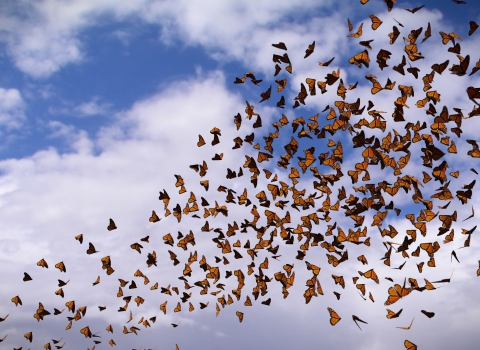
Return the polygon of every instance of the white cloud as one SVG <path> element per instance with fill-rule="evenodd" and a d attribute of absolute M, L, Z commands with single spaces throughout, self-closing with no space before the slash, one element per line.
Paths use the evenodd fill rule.
<path fill-rule="evenodd" d="M 112 104 L 106 103 L 100 103 L 98 102 L 99 98 L 98 97 L 94 97 L 91 101 L 83 103 L 79 105 L 74 108 L 74 112 L 76 112 L 83 116 L 103 115 L 108 113 L 110 109 L 111 105 Z"/>
<path fill-rule="evenodd" d="M 20 93 L 17 89 L 8 89 L 0 88 L 0 125 L 9 129 L 15 129 L 19 128 L 22 123 L 25 119 L 24 111 L 25 109 L 25 104 Z"/>
<path fill-rule="evenodd" d="M 161 29 L 161 37 L 164 42 L 179 42 L 191 45 L 203 45 L 214 57 L 241 60 L 246 62 L 259 60 L 264 47 L 263 41 L 266 36 L 273 39 L 288 31 L 293 31 L 300 35 L 313 24 L 313 20 L 308 21 L 306 26 L 287 23 L 279 28 L 277 24 L 294 12 L 298 15 L 305 14 L 314 9 L 330 7 L 332 1 L 319 3 L 314 1 L 303 2 L 301 6 L 288 2 L 267 1 L 260 4 L 247 1 L 236 3 L 227 3 L 215 1 L 199 4 L 184 1 L 172 3 L 147 0 L 125 3 L 110 0 L 92 1 L 79 1 L 45 0 L 45 1 L 23 4 L 0 17 L 2 21 L 3 41 L 7 43 L 8 52 L 19 69 L 34 77 L 40 78 L 49 76 L 69 63 L 80 63 L 85 55 L 78 35 L 85 29 L 102 25 L 106 20 L 139 20 L 145 23 L 158 25 Z M 128 36 L 128 32 L 115 32 L 124 41 Z M 232 38 L 236 39 L 236 44 L 232 45 Z"/>

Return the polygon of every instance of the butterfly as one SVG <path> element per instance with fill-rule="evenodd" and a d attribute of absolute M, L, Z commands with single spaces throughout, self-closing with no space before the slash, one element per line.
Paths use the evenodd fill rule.
<path fill-rule="evenodd" d="M 426 32 L 425 30 L 423 41 L 422 39 L 422 43 L 428 39 L 430 36 L 431 38 L 431 26 L 429 21 L 428 24 Z"/>
<path fill-rule="evenodd" d="M 369 51 L 365 50 L 361 52 L 349 59 L 349 63 L 357 65 L 360 69 L 362 66 L 362 64 L 366 66 L 368 69 L 370 60 L 367 52 Z"/>
<path fill-rule="evenodd" d="M 470 61 L 470 57 L 468 54 L 465 58 L 461 57 L 463 56 L 457 55 L 460 61 L 460 64 L 458 65 L 454 64 L 451 68 L 448 69 L 451 71 L 451 74 L 456 74 L 454 75 L 462 76 L 466 74 Z"/>
<path fill-rule="evenodd" d="M 474 100 L 476 99 L 480 99 L 480 88 L 476 88 L 471 86 L 467 88 L 467 94 L 469 99 L 476 104 L 480 106 L 480 104 Z"/>
<path fill-rule="evenodd" d="M 431 66 L 431 67 L 436 73 L 440 74 L 448 67 L 449 61 L 450 60 L 446 60 L 446 61 L 440 64 L 437 63 Z"/>
<path fill-rule="evenodd" d="M 361 23 L 357 30 L 357 32 L 353 33 L 348 35 L 347 37 L 351 37 L 358 38 L 362 35 L 363 31 L 362 29 L 363 27 L 363 23 Z"/>
<path fill-rule="evenodd" d="M 287 50 L 287 48 L 285 44 L 286 43 L 280 42 L 277 44 L 272 44 L 273 47 L 283 50 Z"/>
<path fill-rule="evenodd" d="M 89 247 L 86 252 L 86 253 L 90 255 L 94 253 L 97 253 L 98 251 L 97 252 L 93 244 L 89 242 Z"/>
<path fill-rule="evenodd" d="M 322 63 L 323 62 L 319 62 L 319 65 L 322 66 L 329 66 L 331 62 L 336 58 L 334 57 L 332 58 L 331 59 L 327 61 Z"/>
<path fill-rule="evenodd" d="M 81 334 L 85 335 L 85 338 L 89 337 L 90 339 L 92 336 L 92 334 L 88 326 L 83 328 L 80 331 Z"/>
<path fill-rule="evenodd" d="M 388 35 L 390 39 L 390 45 L 393 45 L 397 39 L 400 34 L 400 32 L 396 26 L 393 26 L 393 32 L 389 33 Z"/>
<path fill-rule="evenodd" d="M 18 295 L 14 297 L 10 300 L 14 303 L 15 303 L 16 306 L 18 306 L 18 304 L 22 305 L 22 302 L 19 296 Z"/>
<path fill-rule="evenodd" d="M 24 272 L 23 282 L 24 280 L 24 282 L 29 281 L 33 280 L 32 279 L 31 277 L 28 273 Z"/>
<path fill-rule="evenodd" d="M 373 30 L 375 30 L 384 22 L 379 19 L 379 18 L 372 14 L 370 14 L 369 17 L 370 17 L 372 22 L 372 26 L 371 26 Z"/>
<path fill-rule="evenodd" d="M 352 315 L 352 318 L 353 320 L 359 328 L 361 330 L 360 326 L 359 326 L 357 321 L 367 324 L 368 324 L 368 323 L 362 320 L 356 316 L 354 315 Z"/>
<path fill-rule="evenodd" d="M 311 55 L 314 51 L 315 47 L 315 41 L 313 41 L 313 43 L 309 45 L 305 53 L 304 59 L 305 58 L 306 58 Z"/>
<path fill-rule="evenodd" d="M 469 24 L 470 28 L 468 34 L 470 36 L 477 30 L 479 26 L 476 22 L 472 21 L 470 21 Z"/>
<path fill-rule="evenodd" d="M 396 2 L 396 0 L 384 0 L 385 4 L 386 2 L 388 12 L 390 12 L 393 8 L 393 7 Z"/>
<path fill-rule="evenodd" d="M 424 7 L 426 5 L 422 5 L 422 6 L 411 9 L 404 9 L 412 13 L 414 13 L 418 11 Z"/>
<path fill-rule="evenodd" d="M 408 327 L 395 327 L 397 328 L 405 330 L 410 330 L 411 327 L 413 323 L 414 319 L 413 317 L 412 321 Z"/>
<path fill-rule="evenodd" d="M 62 272 L 66 272 L 66 268 L 63 262 L 60 262 L 56 264 L 55 267 L 56 268 L 57 268 Z"/>
<path fill-rule="evenodd" d="M 389 319 L 395 318 L 399 317 L 401 313 L 404 310 L 402 309 L 401 309 L 396 313 L 389 309 L 387 309 L 387 316 L 385 316 Z"/>
<path fill-rule="evenodd" d="M 27 332 L 29 333 L 24 334 L 24 337 L 28 340 L 29 340 L 31 344 L 33 337 L 32 332 Z"/>
<path fill-rule="evenodd" d="M 332 308 L 328 307 L 327 310 L 329 311 L 330 317 L 330 324 L 333 326 L 337 324 L 341 319 L 341 318 Z"/>
<path fill-rule="evenodd" d="M 265 92 L 261 93 L 262 100 L 259 101 L 260 103 L 270 98 L 271 90 L 271 85 Z"/>
<path fill-rule="evenodd" d="M 404 345 L 407 350 L 417 350 L 417 346 L 413 343 L 408 340 L 405 340 Z"/>
<path fill-rule="evenodd" d="M 420 311 L 427 316 L 429 318 L 430 318 L 434 317 L 435 313 L 434 312 L 430 312 L 423 310 Z"/>
<path fill-rule="evenodd" d="M 37 266 L 40 266 L 44 268 L 48 268 L 48 266 L 47 262 L 43 259 L 41 259 L 41 260 L 37 262 Z"/>
<path fill-rule="evenodd" d="M 238 311 L 236 311 L 236 314 L 238 318 L 240 323 L 243 321 L 244 314 L 242 312 Z"/>
<path fill-rule="evenodd" d="M 388 290 L 389 295 L 385 304 L 387 306 L 392 304 L 411 293 L 412 289 L 410 288 L 405 288 L 405 286 L 400 286 L 399 284 L 395 284 L 394 287 L 390 287 Z"/>

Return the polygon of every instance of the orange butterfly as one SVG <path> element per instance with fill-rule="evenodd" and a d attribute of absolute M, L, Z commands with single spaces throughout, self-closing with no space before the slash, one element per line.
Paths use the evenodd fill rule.
<path fill-rule="evenodd" d="M 417 346 L 413 343 L 408 340 L 405 340 L 404 345 L 407 350 L 417 350 Z"/>
<path fill-rule="evenodd" d="M 114 221 L 110 218 L 109 220 L 109 224 L 107 228 L 110 231 L 118 228 L 116 227 L 118 226 L 116 226 Z"/>
<path fill-rule="evenodd" d="M 341 319 L 341 318 L 332 308 L 328 307 L 327 310 L 329 311 L 330 317 L 330 324 L 333 326 L 337 324 Z"/>
<path fill-rule="evenodd" d="M 358 28 L 356 33 L 349 34 L 347 37 L 351 37 L 358 38 L 363 34 L 363 29 L 362 31 L 363 25 L 363 24 L 362 22 Z"/>
<path fill-rule="evenodd" d="M 379 18 L 372 14 L 370 14 L 370 16 L 372 23 L 372 29 L 375 30 L 384 22 L 379 19 Z"/>

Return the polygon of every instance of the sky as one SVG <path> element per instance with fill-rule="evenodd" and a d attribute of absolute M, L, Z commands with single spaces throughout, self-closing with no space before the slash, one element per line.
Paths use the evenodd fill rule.
<path fill-rule="evenodd" d="M 460 60 L 443 45 L 438 31 L 460 35 L 461 56 L 471 56 L 467 75 L 458 77 L 447 70 L 435 76 L 432 86 L 442 97 L 435 110 L 460 108 L 466 117 L 475 105 L 465 93 L 467 86 L 480 87 L 480 73 L 468 75 L 480 57 L 480 30 L 469 36 L 469 21 L 480 23 L 480 8 L 471 0 L 462 6 L 448 1 L 409 2 L 398 0 L 390 13 L 382 0 L 371 0 L 363 6 L 358 0 L 336 1 L 165 1 L 63 0 L 0 2 L 0 277 L 0 318 L 10 315 L 0 325 L 0 349 L 37 349 L 57 338 L 68 349 L 106 349 L 111 338 L 122 349 L 212 349 L 403 349 L 406 338 L 422 349 L 477 349 L 480 342 L 477 268 L 480 260 L 478 232 L 472 233 L 470 247 L 456 250 L 460 263 L 451 260 L 451 250 L 463 247 L 466 236 L 461 233 L 478 225 L 478 215 L 463 222 L 480 202 L 475 193 L 464 206 L 456 197 L 445 211 L 436 208 L 447 203 L 435 199 L 433 212 L 448 215 L 458 212 L 454 242 L 443 244 L 444 236 L 437 237 L 438 217 L 428 223 L 428 234 L 413 244 L 438 241 L 442 248 L 435 254 L 436 268 L 427 267 L 427 253 L 405 259 L 392 252 L 391 268 L 380 260 L 386 252 L 377 228 L 370 226 L 375 211 L 367 211 L 365 221 L 372 246 L 346 244 L 350 259 L 333 268 L 321 247 L 311 247 L 303 261 L 296 259 L 299 244 L 288 246 L 278 239 L 280 261 L 273 260 L 270 253 L 259 250 L 255 270 L 268 255 L 270 267 L 263 272 L 273 279 L 266 295 L 254 301 L 251 291 L 256 282 L 245 267 L 252 261 L 242 247 L 242 260 L 228 254 L 229 266 L 214 261 L 223 254 L 212 240 L 217 233 L 200 231 L 205 222 L 226 232 L 229 224 L 252 219 L 251 208 L 225 203 L 226 193 L 216 191 L 221 184 L 241 195 L 245 188 L 265 223 L 264 210 L 254 196 L 270 183 L 261 171 L 256 189 L 251 183 L 244 155 L 256 157 L 259 152 L 246 143 L 235 151 L 231 139 L 255 133 L 255 142 L 262 144 L 284 113 L 291 123 L 297 117 L 309 118 L 320 112 L 319 123 L 326 125 L 324 108 L 338 100 L 335 83 L 326 94 L 307 97 L 305 105 L 292 109 L 293 101 L 306 77 L 324 81 L 324 75 L 340 69 L 345 87 L 358 81 L 357 89 L 347 91 L 346 103 L 374 101 L 376 110 L 386 111 L 387 131 L 364 128 L 366 135 L 382 137 L 394 129 L 405 135 L 404 123 L 394 123 L 391 116 L 398 85 L 413 85 L 416 95 L 409 98 L 405 112 L 407 121 L 432 123 L 432 118 L 414 104 L 425 96 L 421 77 L 430 72 L 433 64 L 449 60 L 449 68 Z M 470 168 L 480 169 L 480 162 L 466 154 L 472 147 L 466 140 L 477 140 L 480 127 L 474 117 L 463 120 L 461 139 L 448 131 L 459 153 L 445 155 L 449 173 L 459 170 L 458 180 L 448 174 L 452 194 L 477 178 Z M 180 277 L 190 254 L 196 251 L 212 266 L 219 266 L 225 290 L 216 295 L 200 295 L 198 286 L 186 291 Z M 332 189 L 332 205 L 340 187 L 357 196 L 347 172 L 362 158 L 348 133 L 338 133 L 323 140 L 302 138 L 297 156 L 304 156 L 303 150 L 315 146 L 315 156 L 328 151 L 327 140 L 341 141 L 344 150 L 343 177 Z M 169 209 L 186 204 L 190 194 L 230 208 L 228 217 L 205 218 L 197 219 L 184 214 L 180 222 L 165 213 L 158 191 L 166 190 L 171 197 Z M 404 54 L 402 41 L 413 29 L 426 28 L 430 22 L 433 36 L 417 47 L 425 58 L 408 64 L 420 68 L 419 79 L 392 71 Z M 395 227 L 400 234 L 392 241 L 401 243 L 412 225 L 404 214 L 417 213 L 424 206 L 412 203 L 412 192 L 401 192 L 391 199 L 402 210 L 399 216 L 390 211 L 381 228 Z M 451 277 L 451 283 L 439 283 L 436 290 L 414 292 L 386 308 L 387 289 L 411 277 L 424 286 L 424 278 L 431 282 Z M 289 124 L 281 129 L 271 161 L 257 164 L 290 185 L 289 172 L 275 165 L 293 135 Z M 240 269 L 246 274 L 242 298 L 215 315 L 215 302 L 223 293 L 226 298 L 237 285 L 235 276 L 225 279 L 225 271 Z M 325 293 L 305 304 L 305 281 L 313 276 L 305 261 L 322 268 L 318 278 Z M 273 275 L 286 264 L 294 264 L 295 282 L 285 300 Z M 285 53 L 271 46 L 284 41 L 293 67 L 292 76 L 284 70 L 275 78 L 272 55 Z M 423 179 L 422 171 L 432 172 L 420 160 L 422 142 L 411 145 L 412 159 L 403 172 Z M 313 226 L 312 232 L 324 234 L 335 221 L 347 233 L 354 223 L 341 211 L 331 213 L 332 220 Z M 173 313 L 180 296 L 161 294 L 160 288 L 170 285 L 189 293 L 195 310 L 188 313 L 188 303 L 182 304 L 182 312 Z M 357 42 L 371 39 L 370 68 L 358 68 L 347 61 L 365 49 Z M 366 300 L 361 299 L 351 278 L 370 269 L 376 270 L 380 283 L 360 277 L 367 289 Z M 294 229 L 303 216 L 317 211 L 324 199 L 318 199 L 316 208 L 298 212 L 288 204 L 283 211 L 273 205 L 269 208 L 283 217 L 288 209 Z M 125 302 L 117 297 L 119 278 L 137 283 L 138 289 L 123 288 L 124 295 L 133 296 L 126 313 L 117 311 Z M 389 77 L 397 86 L 372 97 L 366 74 L 375 74 L 382 87 Z M 77 307 L 87 306 L 86 315 L 66 330 L 70 313 L 64 304 L 74 299 Z M 369 183 L 397 180 L 393 173 L 371 166 Z M 176 245 L 178 233 L 188 234 L 191 229 L 197 243 L 184 251 Z M 245 119 L 245 100 L 261 115 L 263 128 L 253 128 L 254 119 Z M 283 94 L 287 102 L 284 109 L 278 108 L 277 78 L 289 80 Z M 313 193 L 313 176 L 308 170 L 295 187 Z M 231 237 L 229 242 L 257 242 L 256 233 L 251 230 Z M 375 61 L 380 48 L 393 54 L 383 72 Z M 232 83 L 247 72 L 255 72 L 260 85 Z M 32 317 L 40 302 L 52 313 L 39 322 Z M 110 255 L 115 272 L 107 277 L 99 259 Z M 189 285 L 206 277 L 194 261 Z M 208 162 L 208 174 L 203 178 L 188 166 Z M 394 45 L 390 45 L 388 34 L 396 24 L 401 33 Z M 342 321 L 331 327 L 328 307 L 340 314 Z M 226 180 L 227 168 L 236 171 L 242 166 L 244 176 Z M 432 195 L 441 184 L 432 180 L 421 191 Z M 221 129 L 220 144 L 212 146 L 211 128 Z M 375 14 L 384 23 L 374 32 L 368 15 Z M 147 253 L 157 252 L 157 266 L 146 267 Z M 79 330 L 87 326 L 102 338 L 85 338 Z M 187 192 L 179 195 L 175 175 L 182 175 Z M 132 275 L 138 268 L 150 279 L 148 286 Z M 259 104 L 260 94 L 272 86 L 272 98 Z M 123 325 L 140 327 L 138 334 L 122 334 Z M 63 287 L 64 297 L 56 295 L 59 279 L 70 282 Z M 171 232 L 175 247 L 166 246 L 161 238 Z M 346 38 L 364 22 L 361 38 Z M 387 309 L 403 312 L 397 319 L 386 319 Z M 344 276 L 345 288 L 336 285 L 330 275 Z M 173 266 L 168 250 L 176 252 L 181 264 Z M 317 161 L 314 165 L 325 175 L 332 170 Z M 239 112 L 243 119 L 238 131 L 232 119 Z M 149 329 L 137 322 L 156 316 Z M 355 315 L 367 322 L 358 328 L 350 316 Z M 305 50 L 315 40 L 314 52 L 304 60 Z M 156 223 L 148 222 L 153 209 L 162 220 Z M 129 246 L 138 241 L 143 247 L 141 255 Z M 99 252 L 87 256 L 88 243 L 92 243 Z M 198 182 L 206 178 L 211 182 L 208 192 Z M 63 260 L 67 272 L 63 273 L 53 267 Z M 116 222 L 117 230 L 107 231 L 110 217 Z M 18 295 L 24 304 L 16 307 L 10 300 Z M 207 145 L 197 148 L 198 134 L 203 136 Z M 365 254 L 369 265 L 362 265 L 356 256 Z M 243 306 L 247 294 L 253 300 L 253 307 Z M 36 266 L 41 258 L 47 261 L 49 269 Z M 139 306 L 132 300 L 139 295 L 146 300 Z M 166 316 L 158 307 L 168 300 Z M 334 57 L 328 68 L 317 65 Z M 419 273 L 416 263 L 424 261 L 423 273 Z M 414 14 L 406 10 L 426 4 Z M 210 160 L 217 154 L 224 153 L 221 161 Z M 419 311 L 436 312 L 430 319 Z M 32 344 L 23 336 L 32 331 Z M 347 17 L 355 28 L 348 32 Z M 83 245 L 74 238 L 83 233 Z M 33 279 L 24 283 L 24 271 Z M 245 313 L 241 324 L 236 311 Z M 259 303 L 271 297 L 270 306 Z M 408 326 L 415 319 L 410 330 L 395 328 Z M 201 311 L 199 302 L 210 304 Z M 54 307 L 64 312 L 53 316 Z M 131 309 L 134 319 L 126 324 Z M 106 331 L 108 324 L 114 328 L 113 334 Z M 92 286 L 99 275 L 102 282 Z M 299 166 L 296 157 L 290 166 Z M 158 281 L 158 290 L 149 290 Z M 149 235 L 149 243 L 139 241 Z M 332 292 L 341 293 L 339 301 Z"/>

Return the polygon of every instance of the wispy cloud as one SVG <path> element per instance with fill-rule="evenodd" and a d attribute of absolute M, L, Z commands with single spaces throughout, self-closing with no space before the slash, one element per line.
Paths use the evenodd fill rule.
<path fill-rule="evenodd" d="M 79 105 L 74 108 L 74 111 L 78 113 L 82 116 L 86 116 L 103 115 L 107 114 L 110 111 L 111 105 L 110 103 L 100 103 L 98 97 L 94 97 L 91 101 L 83 103 Z"/>
<path fill-rule="evenodd" d="M 20 127 L 25 119 L 25 113 L 24 115 L 26 105 L 20 93 L 17 89 L 8 89 L 0 88 L 0 126 L 9 129 L 16 129 Z"/>

